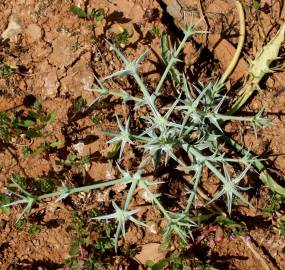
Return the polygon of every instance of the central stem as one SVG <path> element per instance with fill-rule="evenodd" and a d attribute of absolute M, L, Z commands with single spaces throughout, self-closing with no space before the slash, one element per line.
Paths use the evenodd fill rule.
<path fill-rule="evenodd" d="M 122 179 L 117 179 L 106 182 L 81 187 L 73 188 L 69 189 L 67 193 L 68 195 L 68 196 L 72 194 L 96 189 L 110 186 L 114 185 L 125 184 L 132 182 L 132 179 L 128 179 L 120 178 Z M 37 201 L 50 198 L 52 197 L 56 197 L 64 194 L 63 193 L 62 191 L 57 191 L 59 192 L 55 192 L 47 194 L 42 195 L 37 197 Z"/>
<path fill-rule="evenodd" d="M 171 68 L 174 64 L 180 52 L 183 48 L 186 42 L 191 35 L 193 33 L 189 33 L 185 34 L 179 46 L 172 56 L 161 78 L 155 90 L 155 94 L 158 94 L 165 80 L 167 75 L 169 72 Z"/>

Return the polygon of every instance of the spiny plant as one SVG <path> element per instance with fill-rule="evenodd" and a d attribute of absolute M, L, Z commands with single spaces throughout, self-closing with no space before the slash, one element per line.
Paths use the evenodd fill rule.
<path fill-rule="evenodd" d="M 155 90 L 150 93 L 138 71 L 140 64 L 146 57 L 148 52 L 143 53 L 138 59 L 131 61 L 112 44 L 107 42 L 122 60 L 124 68 L 108 76 L 101 81 L 97 80 L 99 88 L 93 90 L 99 92 L 101 97 L 111 94 L 120 98 L 125 102 L 132 101 L 134 105 L 134 110 L 138 111 L 142 106 L 148 108 L 148 114 L 142 116 L 140 120 L 144 127 L 143 131 L 135 134 L 130 131 L 130 119 L 125 119 L 125 125 L 116 117 L 120 133 L 116 134 L 105 132 L 113 137 L 109 142 L 120 142 L 119 159 L 123 156 L 125 145 L 134 143 L 144 150 L 145 158 L 153 163 L 154 169 L 162 164 L 166 165 L 171 158 L 178 163 L 180 169 L 187 172 L 193 171 L 194 186 L 184 211 L 177 213 L 169 212 L 157 199 L 159 195 L 153 194 L 149 188 L 149 184 L 144 181 L 133 181 L 126 200 L 128 207 L 130 198 L 133 194 L 132 189 L 141 188 L 149 193 L 154 205 L 160 209 L 167 221 L 164 231 L 165 240 L 173 233 L 177 234 L 185 243 L 187 238 L 187 231 L 191 233 L 191 229 L 195 224 L 189 215 L 189 210 L 193 206 L 197 188 L 200 182 L 203 170 L 206 167 L 221 181 L 221 188 L 209 203 L 213 202 L 226 194 L 228 213 L 232 212 L 233 197 L 236 197 L 250 206 L 252 205 L 243 197 L 242 192 L 248 189 L 238 185 L 257 158 L 246 153 L 243 157 L 235 158 L 227 157 L 224 144 L 226 134 L 223 131 L 223 124 L 227 121 L 243 121 L 248 122 L 253 126 L 253 130 L 257 135 L 257 127 L 268 125 L 269 121 L 261 116 L 262 110 L 253 116 L 235 116 L 222 113 L 222 106 L 227 98 L 223 93 L 223 84 L 219 81 L 205 85 L 201 84 L 194 86 L 196 93 L 191 93 L 185 76 L 179 72 L 175 65 L 180 61 L 178 57 L 187 40 L 194 34 L 206 33 L 195 29 L 192 25 L 185 24 L 184 37 L 178 47 L 171 50 L 168 46 L 163 48 L 164 61 L 167 65 L 165 70 Z M 139 87 L 140 95 L 134 96 L 124 91 L 119 92 L 109 91 L 102 82 L 122 76 L 131 76 Z M 160 97 L 163 84 L 168 74 L 176 82 L 177 88 L 180 88 L 179 94 L 173 103 L 161 107 L 157 101 Z M 116 240 L 120 229 L 125 236 L 124 223 L 128 220 L 141 225 L 133 216 L 136 210 L 130 210 L 125 206 L 122 210 L 114 203 L 115 213 L 101 218 L 116 218 L 118 225 Z M 227 168 L 233 169 L 237 167 L 244 168 L 238 175 L 232 178 L 229 173 Z M 181 157 L 182 153 L 187 154 L 191 163 L 186 165 Z"/>
<path fill-rule="evenodd" d="M 41 195 L 33 195 L 18 184 L 11 178 L 18 190 L 12 193 L 20 199 L 5 205 L 8 206 L 22 204 L 27 204 L 21 215 L 30 210 L 37 201 L 43 200 L 53 197 L 61 200 L 75 193 L 97 189 L 120 184 L 129 186 L 125 200 L 120 203 L 113 201 L 114 213 L 92 218 L 98 220 L 115 220 L 117 225 L 115 236 L 115 247 L 117 251 L 118 241 L 120 236 L 126 237 L 127 224 L 131 222 L 140 226 L 147 226 L 136 218 L 139 208 L 130 208 L 135 191 L 141 189 L 146 192 L 153 206 L 159 209 L 166 225 L 163 229 L 163 237 L 166 242 L 170 240 L 173 234 L 177 235 L 185 244 L 192 235 L 192 228 L 196 225 L 191 214 L 191 210 L 195 205 L 195 200 L 203 172 L 207 168 L 220 182 L 220 188 L 209 203 L 214 202 L 225 195 L 228 212 L 232 213 L 233 197 L 237 198 L 247 205 L 252 206 L 242 194 L 247 188 L 240 186 L 240 182 L 258 159 L 244 150 L 245 155 L 240 157 L 233 157 L 227 154 L 225 143 L 227 136 L 223 130 L 224 123 L 228 121 L 244 121 L 252 124 L 255 134 L 258 128 L 269 124 L 269 120 L 262 118 L 262 110 L 253 116 L 235 116 L 223 113 L 223 107 L 227 97 L 223 93 L 223 83 L 218 80 L 207 85 L 200 83 L 193 86 L 194 92 L 190 91 L 188 82 L 185 75 L 181 74 L 176 67 L 177 63 L 181 61 L 179 56 L 186 42 L 191 36 L 207 32 L 196 29 L 196 25 L 185 23 L 184 30 L 184 36 L 178 47 L 168 48 L 163 51 L 166 68 L 153 92 L 148 90 L 143 78 L 138 71 L 141 64 L 148 55 L 148 50 L 132 62 L 113 45 L 107 41 L 122 61 L 124 67 L 101 80 L 97 79 L 99 87 L 91 90 L 98 92 L 99 96 L 91 105 L 108 95 L 112 95 L 122 99 L 123 103 L 132 102 L 137 113 L 143 106 L 147 113 L 138 119 L 143 125 L 143 130 L 131 129 L 131 119 L 120 120 L 116 115 L 119 130 L 118 133 L 104 132 L 112 137 L 108 143 L 119 143 L 119 159 L 123 158 L 126 145 L 133 144 L 143 151 L 143 160 L 136 172 L 132 173 L 124 170 L 118 166 L 122 177 L 110 181 L 106 181 L 83 187 L 70 187 L 62 180 L 62 187 L 58 191 Z M 145 166 L 151 162 L 154 171 L 159 167 L 168 165 L 171 158 L 177 163 L 177 168 L 187 173 L 192 173 L 193 186 L 185 206 L 181 211 L 174 212 L 167 209 L 159 199 L 160 195 L 152 192 L 151 185 L 158 185 L 163 183 L 156 180 L 150 181 L 144 177 Z M 106 88 L 103 82 L 123 76 L 130 76 L 138 86 L 140 93 L 134 96 L 126 91 L 113 91 Z M 170 76 L 176 83 L 176 89 L 179 93 L 172 104 L 163 105 L 159 102 L 165 80 Z M 181 157 L 187 155 L 189 162 Z M 175 69 L 176 79 L 173 78 Z"/>

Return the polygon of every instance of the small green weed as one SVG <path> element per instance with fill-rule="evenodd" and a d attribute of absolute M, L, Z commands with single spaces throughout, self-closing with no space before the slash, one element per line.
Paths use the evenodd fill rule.
<path fill-rule="evenodd" d="M 70 12 L 79 17 L 80 18 L 88 18 L 88 16 L 86 12 L 82 9 L 74 5 L 71 5 L 70 8 Z"/>
<path fill-rule="evenodd" d="M 11 75 L 17 72 L 18 71 L 18 67 L 15 67 L 7 65 L 2 65 L 4 66 L 0 67 L 0 78 L 5 79 L 6 79 Z"/>
<path fill-rule="evenodd" d="M 12 187 L 11 191 L 14 191 L 16 188 L 18 186 L 23 189 L 27 189 L 28 185 L 27 187 L 27 182 L 25 178 L 19 175 L 20 174 L 13 173 L 11 177 L 12 180 L 13 178 L 13 184 L 11 184 L 11 189 Z"/>
<path fill-rule="evenodd" d="M 20 220 L 19 218 L 15 224 L 15 226 L 17 230 L 21 230 L 24 229 L 27 224 L 27 220 L 25 218 L 21 218 Z"/>
<path fill-rule="evenodd" d="M 46 193 L 55 191 L 56 187 L 56 180 L 48 177 L 41 177 L 36 179 L 32 178 L 26 178 L 14 173 L 11 177 L 13 184 L 8 185 L 10 190 L 13 195 L 16 191 L 18 187 L 24 190 L 30 190 L 28 191 L 33 192 L 36 194 L 44 194 Z M 2 202 L 0 205 L 5 205 L 8 195 L 2 194 L 1 193 Z"/>
<path fill-rule="evenodd" d="M 265 33 L 264 30 L 264 28 L 261 15 L 260 16 L 261 11 L 261 9 L 260 11 L 261 5 L 260 0 L 253 0 L 252 4 L 253 4 L 254 11 L 255 21 L 257 21 L 258 25 L 259 25 L 263 32 L 263 34 Z"/>
<path fill-rule="evenodd" d="M 71 111 L 73 115 L 74 116 L 79 113 L 83 113 L 82 112 L 85 108 L 87 103 L 86 99 L 85 99 L 81 97 L 77 99 L 76 99 L 73 104 L 71 110 Z"/>
<path fill-rule="evenodd" d="M 28 146 L 24 147 L 23 152 L 24 157 L 35 157 L 49 150 L 55 149 L 59 149 L 61 146 L 61 141 L 59 140 L 57 140 L 53 142 L 44 142 L 42 143 L 34 149 L 32 149 L 29 147 Z"/>
<path fill-rule="evenodd" d="M 92 270 L 99 269 L 106 270 L 109 268 L 105 268 L 106 263 L 103 263 L 105 257 L 109 255 L 108 251 L 113 250 L 114 246 L 114 240 L 111 236 L 114 230 L 114 226 L 111 224 L 105 224 L 102 226 L 97 222 L 90 224 L 87 223 L 87 220 L 98 215 L 99 214 L 92 210 L 88 217 L 84 218 L 83 217 L 79 217 L 76 213 L 72 213 L 71 218 L 73 222 L 73 225 L 68 227 L 67 231 L 71 236 L 72 240 L 71 240 L 69 252 L 70 258 L 67 259 L 67 265 L 72 269 L 78 269 L 77 266 L 83 263 L 85 269 Z M 95 232 L 99 236 L 95 241 L 90 239 L 90 233 Z"/>
<path fill-rule="evenodd" d="M 93 9 L 90 14 L 89 16 L 94 18 L 96 21 L 100 21 L 104 19 L 105 17 L 104 11 L 101 9 L 96 9 L 98 10 Z"/>
<path fill-rule="evenodd" d="M 277 228 L 280 232 L 280 233 L 285 239 L 285 215 L 284 215 L 278 219 L 278 223 Z"/>
<path fill-rule="evenodd" d="M 163 259 L 156 263 L 152 261 L 147 261 L 146 266 L 147 266 L 152 270 L 167 270 L 165 269 L 174 270 L 190 270 L 194 269 L 199 270 L 219 270 L 209 265 L 206 265 L 195 262 L 196 265 L 195 268 L 192 267 L 188 264 L 195 258 L 191 258 L 191 257 L 181 253 L 174 253 L 176 254 L 172 254 L 164 259 Z"/>
<path fill-rule="evenodd" d="M 54 179 L 46 177 L 40 177 L 42 178 L 34 179 L 31 183 L 31 187 L 34 192 L 43 194 L 48 193 L 55 191 L 56 187 L 56 182 Z"/>
<path fill-rule="evenodd" d="M 282 236 L 285 237 L 285 216 L 282 210 L 284 207 L 285 201 L 285 197 L 275 192 L 271 192 L 271 194 L 265 205 L 262 209 L 263 215 L 266 219 L 274 220 L 275 225 L 274 226 L 275 229 L 279 231 Z"/>
<path fill-rule="evenodd" d="M 29 139 L 40 137 L 45 137 L 51 135 L 51 132 L 44 132 L 44 128 L 49 125 L 55 120 L 56 116 L 56 112 L 54 111 L 47 115 L 47 116 L 42 112 L 34 110 L 29 110 L 27 113 L 20 111 L 16 113 L 10 118 L 6 112 L 0 112 L 0 135 L 4 141 L 11 141 L 12 138 L 16 138 L 22 135 Z"/>
<path fill-rule="evenodd" d="M 267 201 L 265 205 L 262 209 L 263 214 L 266 218 L 270 217 L 277 211 L 281 208 L 281 205 L 285 203 L 285 197 L 277 193 L 273 192 L 272 191 L 270 197 Z"/>
<path fill-rule="evenodd" d="M 39 226 L 35 224 L 33 226 L 32 224 L 28 230 L 28 234 L 31 236 L 37 236 L 40 232 L 41 230 Z"/>
<path fill-rule="evenodd" d="M 75 168 L 79 168 L 83 169 L 90 165 L 90 157 L 87 155 L 78 157 L 78 155 L 74 152 L 70 152 L 67 157 L 66 160 L 56 160 L 56 164 L 59 165 L 63 165 L 69 167 Z"/>
<path fill-rule="evenodd" d="M 102 116 L 98 115 L 96 115 L 92 117 L 91 120 L 95 125 L 97 125 L 101 124 L 103 120 Z"/>
<path fill-rule="evenodd" d="M 157 37 L 161 38 L 162 34 L 160 30 L 157 26 L 153 26 L 151 30 L 148 31 L 150 35 L 154 36 L 152 37 Z"/>
<path fill-rule="evenodd" d="M 247 227 L 245 223 L 243 222 L 237 222 L 230 218 L 223 215 L 220 215 L 216 217 L 215 222 L 221 226 L 223 230 L 223 232 L 227 232 L 229 236 L 232 232 L 235 236 L 239 236 L 246 233 L 247 229 Z"/>
<path fill-rule="evenodd" d="M 3 206 L 10 203 L 10 197 L 8 195 L 4 194 L 0 194 L 0 209 L 5 215 L 9 215 L 10 213 L 10 208 L 8 207 Z"/>
<path fill-rule="evenodd" d="M 82 245 L 88 245 L 90 242 L 88 229 L 85 225 L 83 219 L 78 216 L 74 211 L 71 215 L 71 220 L 72 218 L 73 225 L 68 227 L 67 230 L 68 233 L 72 233 L 74 236 L 71 242 L 70 248 L 69 251 L 69 255 L 72 257 L 77 255 L 80 251 L 81 244 Z"/>
<path fill-rule="evenodd" d="M 155 263 L 152 261 L 147 261 L 146 265 L 152 270 L 162 270 L 166 269 L 175 270 L 190 270 L 193 269 L 189 266 L 188 266 L 186 261 L 190 262 L 189 261 L 189 257 L 187 261 L 185 257 L 184 259 L 183 256 L 175 254 L 171 254 L 170 256 L 156 263 Z"/>
<path fill-rule="evenodd" d="M 85 12 L 84 10 L 80 8 L 75 5 L 71 5 L 70 8 L 70 12 L 79 17 L 80 18 L 86 19 L 90 19 L 94 18 L 96 21 L 100 21 L 104 19 L 105 17 L 104 11 L 101 9 L 94 9 L 89 13 Z"/>
<path fill-rule="evenodd" d="M 121 44 L 125 44 L 127 43 L 130 36 L 128 31 L 126 30 L 128 29 L 123 29 L 123 31 L 119 33 L 115 34 L 114 38 L 113 39 L 114 44 L 118 47 L 122 46 L 121 45 Z"/>

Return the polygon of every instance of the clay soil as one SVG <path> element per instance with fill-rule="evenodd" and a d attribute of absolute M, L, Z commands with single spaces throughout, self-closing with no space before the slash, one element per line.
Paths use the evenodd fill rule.
<path fill-rule="evenodd" d="M 59 185 L 62 179 L 71 185 L 81 185 L 118 177 L 115 160 L 108 158 L 107 135 L 97 134 L 96 130 L 116 130 L 115 113 L 126 117 L 130 109 L 112 97 L 104 100 L 89 114 L 82 111 L 75 115 L 72 111 L 72 105 L 82 97 L 89 105 L 97 95 L 89 90 L 95 82 L 94 75 L 102 78 L 121 68 L 121 63 L 104 39 L 113 40 L 125 28 L 129 34 L 127 40 L 120 41 L 118 45 L 129 58 L 134 59 L 147 49 L 151 51 L 140 70 L 151 89 L 155 86 L 164 65 L 160 57 L 160 40 L 152 30 L 167 31 L 173 44 L 181 38 L 181 19 L 184 12 L 198 18 L 204 18 L 203 25 L 210 33 L 206 36 L 195 37 L 187 43 L 183 53 L 183 68 L 191 83 L 215 81 L 224 71 L 231 59 L 238 41 L 238 18 L 233 1 L 221 0 L 192 1 L 158 0 L 92 0 L 88 1 L 50 0 L 0 0 L 0 33 L 4 33 L 12 20 L 19 26 L 18 30 L 0 43 L 0 68 L 4 65 L 20 67 L 18 71 L 0 80 L 0 111 L 12 114 L 21 110 L 27 112 L 30 101 L 37 97 L 46 113 L 57 111 L 56 120 L 46 128 L 52 132 L 51 141 L 60 140 L 61 148 L 34 156 L 24 157 L 20 140 L 8 144 L 0 140 L 0 187 L 3 193 L 9 184 L 9 177 L 15 173 L 27 178 L 53 177 Z M 0 212 L 0 269 L 69 269 L 66 262 L 70 257 L 70 247 L 73 237 L 68 228 L 74 224 L 70 214 L 75 212 L 83 216 L 93 209 L 98 209 L 105 213 L 111 211 L 111 199 L 118 200 L 125 195 L 124 187 L 73 195 L 68 199 L 56 202 L 52 200 L 37 204 L 26 218 L 27 225 L 20 229 L 14 225 L 21 210 L 19 206 L 11 208 L 9 216 Z M 194 235 L 194 243 L 189 240 L 189 249 L 185 252 L 194 260 L 188 264 L 195 269 L 195 260 L 220 269 L 285 269 L 284 238 L 277 226 L 277 218 L 285 214 L 281 208 L 266 219 L 261 212 L 270 198 L 270 192 L 257 178 L 252 180 L 251 201 L 256 209 L 239 208 L 233 219 L 247 226 L 246 233 L 239 237 L 222 232 L 222 237 L 217 236 L 217 224 L 203 224 Z M 266 116 L 273 120 L 271 126 L 259 130 L 257 139 L 249 127 L 230 124 L 225 128 L 235 138 L 267 161 L 268 167 L 281 184 L 285 186 L 284 176 L 285 170 L 285 120 L 284 116 L 285 96 L 285 72 L 279 70 L 262 80 L 261 89 L 241 110 L 246 115 L 264 108 Z M 242 1 L 246 10 L 246 20 L 247 34 L 244 48 L 239 63 L 226 85 L 230 97 L 241 86 L 247 74 L 249 59 L 253 59 L 259 49 L 275 35 L 285 18 L 285 9 L 283 1 L 261 0 L 259 10 L 254 9 L 252 1 Z M 159 251 L 158 245 L 162 240 L 157 228 L 149 231 L 130 225 L 125 242 L 120 241 L 119 245 L 129 251 L 125 254 L 108 250 L 103 259 L 106 269 L 147 269 L 143 263 L 148 259 L 159 260 L 180 249 L 176 240 L 165 252 Z M 83 170 L 76 168 L 67 169 L 57 165 L 55 160 L 65 160 L 76 144 L 84 142 L 81 155 L 91 155 L 90 165 Z M 99 21 L 81 18 L 70 12 L 70 5 L 75 5 L 89 12 L 93 9 L 104 11 L 104 19 Z M 176 175 L 168 176 L 169 184 L 164 192 L 171 198 L 181 196 L 183 184 Z M 140 163 L 132 149 L 127 149 L 128 153 L 121 164 L 125 168 L 131 170 Z M 126 78 L 110 81 L 109 88 L 131 90 L 135 84 Z M 204 175 L 203 186 L 211 196 L 216 190 L 215 179 Z M 146 204 L 143 216 L 150 224 L 160 217 Z M 78 260 L 84 261 L 90 251 L 82 245 Z M 28 230 L 34 223 L 40 228 L 40 232 L 33 236 Z M 43 138 L 31 140 L 30 147 L 34 149 L 43 142 Z M 164 90 L 168 94 L 174 94 L 172 85 L 169 79 Z M 142 203 L 144 197 L 137 192 L 136 204 Z M 90 239 L 95 243 L 99 236 L 90 231 Z M 215 229 L 201 240 L 201 235 L 211 227 Z M 99 121 L 95 124 L 90 120 L 93 116 Z M 129 250 L 134 250 L 137 256 L 131 256 Z M 266 262 L 267 268 L 260 261 Z M 76 269 L 83 269 L 79 264 Z M 276 64 L 282 65 L 282 60 Z"/>

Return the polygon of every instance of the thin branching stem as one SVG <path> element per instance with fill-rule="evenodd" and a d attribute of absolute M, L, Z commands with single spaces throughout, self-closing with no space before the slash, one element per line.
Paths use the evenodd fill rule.
<path fill-rule="evenodd" d="M 110 95 L 124 99 L 126 96 L 126 95 L 118 90 L 119 91 L 111 91 L 111 90 L 107 92 L 108 95 Z M 90 90 L 88 91 L 96 92 L 103 95 L 107 93 L 106 92 L 105 90 L 98 88 L 94 89 L 91 88 L 87 90 Z M 136 97 L 130 96 L 130 99 L 136 102 L 142 102 L 143 100 L 143 99 Z M 97 103 L 97 100 L 96 101 Z"/>
<path fill-rule="evenodd" d="M 186 208 L 185 208 L 184 212 L 187 213 L 189 212 L 191 206 L 192 206 L 194 198 L 195 198 L 197 191 L 198 186 L 200 182 L 200 180 L 202 173 L 202 169 L 203 169 L 201 165 L 198 169 L 198 170 L 195 175 L 195 180 L 193 188 L 193 191 L 192 191 L 190 196 L 189 197 Z"/>
<path fill-rule="evenodd" d="M 123 184 L 127 184 L 132 182 L 132 179 L 128 179 L 120 178 L 121 179 L 117 179 L 106 182 L 91 185 L 68 189 L 67 194 L 68 196 L 75 193 L 84 192 L 97 189 L 115 185 Z M 50 198 L 59 196 L 63 194 L 63 191 L 57 191 L 59 192 L 55 192 L 38 196 L 37 199 L 38 201 Z"/>
<path fill-rule="evenodd" d="M 124 206 L 124 210 L 128 210 L 129 205 L 133 197 L 133 195 L 135 191 L 136 187 L 137 189 L 138 182 L 141 180 L 138 178 L 134 178 L 134 179 L 128 192 L 126 201 L 125 202 Z"/>
<path fill-rule="evenodd" d="M 259 179 L 267 186 L 273 191 L 284 196 L 285 194 L 285 188 L 283 187 L 275 181 L 269 173 L 266 168 L 266 166 L 263 162 L 259 160 L 255 160 L 252 164 L 258 169 L 259 173 Z M 244 147 L 232 139 L 227 137 L 224 137 L 226 143 L 235 148 L 241 153 L 245 155 L 249 155 L 249 158 L 254 158 L 254 155 L 248 153 L 248 150 L 243 148 Z"/>
<path fill-rule="evenodd" d="M 199 160 L 203 160 L 205 165 L 223 182 L 226 183 L 226 180 L 223 174 L 209 161 L 196 149 L 194 147 L 190 147 L 188 146 L 187 150 L 188 150 L 190 154 L 191 154 L 196 157 L 195 158 Z"/>
<path fill-rule="evenodd" d="M 228 121 L 238 121 L 243 122 L 241 121 L 248 122 L 253 122 L 255 118 L 253 117 L 255 116 L 235 116 L 229 115 L 217 114 L 212 115 L 217 119 L 219 120 Z"/>
<path fill-rule="evenodd" d="M 238 45 L 234 55 L 229 65 L 224 73 L 221 78 L 219 82 L 219 83 L 224 84 L 229 76 L 232 72 L 236 66 L 240 57 L 241 52 L 244 44 L 245 36 L 245 20 L 243 8 L 241 4 L 238 0 L 236 0 L 235 3 L 238 10 L 239 18 L 240 31 Z"/>
<path fill-rule="evenodd" d="M 158 94 L 169 72 L 171 68 L 175 63 L 176 60 L 177 62 L 177 57 L 178 57 L 186 42 L 191 35 L 190 33 L 185 33 L 185 34 L 179 46 L 172 56 L 158 84 L 155 90 L 155 94 Z"/>
<path fill-rule="evenodd" d="M 158 111 L 155 106 L 154 101 L 151 97 L 143 81 L 137 73 L 136 71 L 134 74 L 132 74 L 133 77 L 139 86 L 139 87 L 142 92 L 147 103 L 150 107 L 153 114 L 157 117 L 161 117 L 160 113 Z"/>
<path fill-rule="evenodd" d="M 154 195 L 152 199 L 154 204 L 158 207 L 165 217 L 166 219 L 170 220 L 171 218 L 169 214 L 168 214 L 166 210 L 160 202 Z M 143 189 L 145 189 L 145 190 L 148 194 L 152 194 L 150 190 L 147 185 L 143 182 L 140 183 L 140 184 Z"/>

